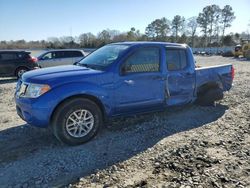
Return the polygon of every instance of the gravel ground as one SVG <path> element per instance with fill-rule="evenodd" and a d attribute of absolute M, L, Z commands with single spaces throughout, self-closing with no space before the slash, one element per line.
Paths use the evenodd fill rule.
<path fill-rule="evenodd" d="M 202 66 L 231 63 L 236 67 L 236 73 L 233 90 L 225 94 L 225 98 L 213 107 L 202 107 L 191 105 L 171 109 L 158 113 L 152 113 L 124 119 L 117 119 L 107 123 L 107 128 L 103 130 L 91 141 L 81 146 L 71 147 L 60 144 L 48 130 L 36 128 L 25 124 L 16 114 L 13 96 L 16 81 L 12 79 L 0 79 L 0 86 L 0 167 L 0 187 L 91 187 L 250 187 L 250 107 L 250 61 L 236 60 L 229 58 L 215 57 L 196 57 L 197 63 Z"/>

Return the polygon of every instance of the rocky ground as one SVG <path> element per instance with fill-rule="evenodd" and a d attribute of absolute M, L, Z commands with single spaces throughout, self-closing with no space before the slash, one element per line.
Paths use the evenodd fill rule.
<path fill-rule="evenodd" d="M 17 117 L 13 99 L 13 92 L 15 85 L 15 79 L 0 79 L 0 171 L 0 187 L 91 187 L 250 187 L 250 65 L 249 61 L 214 56 L 212 57 L 196 57 L 197 64 L 204 66 L 231 63 L 236 67 L 236 73 L 233 90 L 225 94 L 225 98 L 213 107 L 203 107 L 192 105 L 170 109 L 163 112 L 144 115 L 123 119 L 118 119 L 108 123 L 106 128 L 91 141 L 81 146 L 71 147 L 61 145 L 48 130 L 31 127 Z"/>

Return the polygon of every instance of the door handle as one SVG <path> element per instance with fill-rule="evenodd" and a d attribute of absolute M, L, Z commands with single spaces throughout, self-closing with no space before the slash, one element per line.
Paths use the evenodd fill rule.
<path fill-rule="evenodd" d="M 133 85 L 134 83 L 134 81 L 132 80 L 124 80 L 125 83 L 129 85 Z"/>

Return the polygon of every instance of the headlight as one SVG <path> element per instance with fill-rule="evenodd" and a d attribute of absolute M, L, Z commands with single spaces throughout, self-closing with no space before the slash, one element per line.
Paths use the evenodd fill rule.
<path fill-rule="evenodd" d="M 36 98 L 47 92 L 51 89 L 49 85 L 45 84 L 35 84 L 29 83 L 27 86 L 26 90 L 21 97 L 34 98 Z"/>

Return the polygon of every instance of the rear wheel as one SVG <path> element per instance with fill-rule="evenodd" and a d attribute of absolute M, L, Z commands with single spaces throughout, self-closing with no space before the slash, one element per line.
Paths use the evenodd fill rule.
<path fill-rule="evenodd" d="M 206 106 L 210 106 L 214 104 L 214 102 L 219 100 L 223 99 L 223 90 L 217 87 L 215 88 L 210 88 L 204 92 L 203 93 L 199 93 L 198 96 L 197 101 L 196 101 L 199 105 Z"/>
<path fill-rule="evenodd" d="M 16 69 L 15 74 L 17 78 L 20 78 L 24 73 L 28 71 L 29 70 L 25 67 L 20 67 Z"/>
<path fill-rule="evenodd" d="M 102 124 L 102 114 L 99 107 L 95 103 L 90 100 L 82 98 L 75 98 L 67 101 L 58 107 L 56 112 L 52 121 L 52 128 L 53 132 L 57 139 L 66 144 L 71 145 L 76 145 L 84 143 L 88 141 L 95 136 Z"/>

